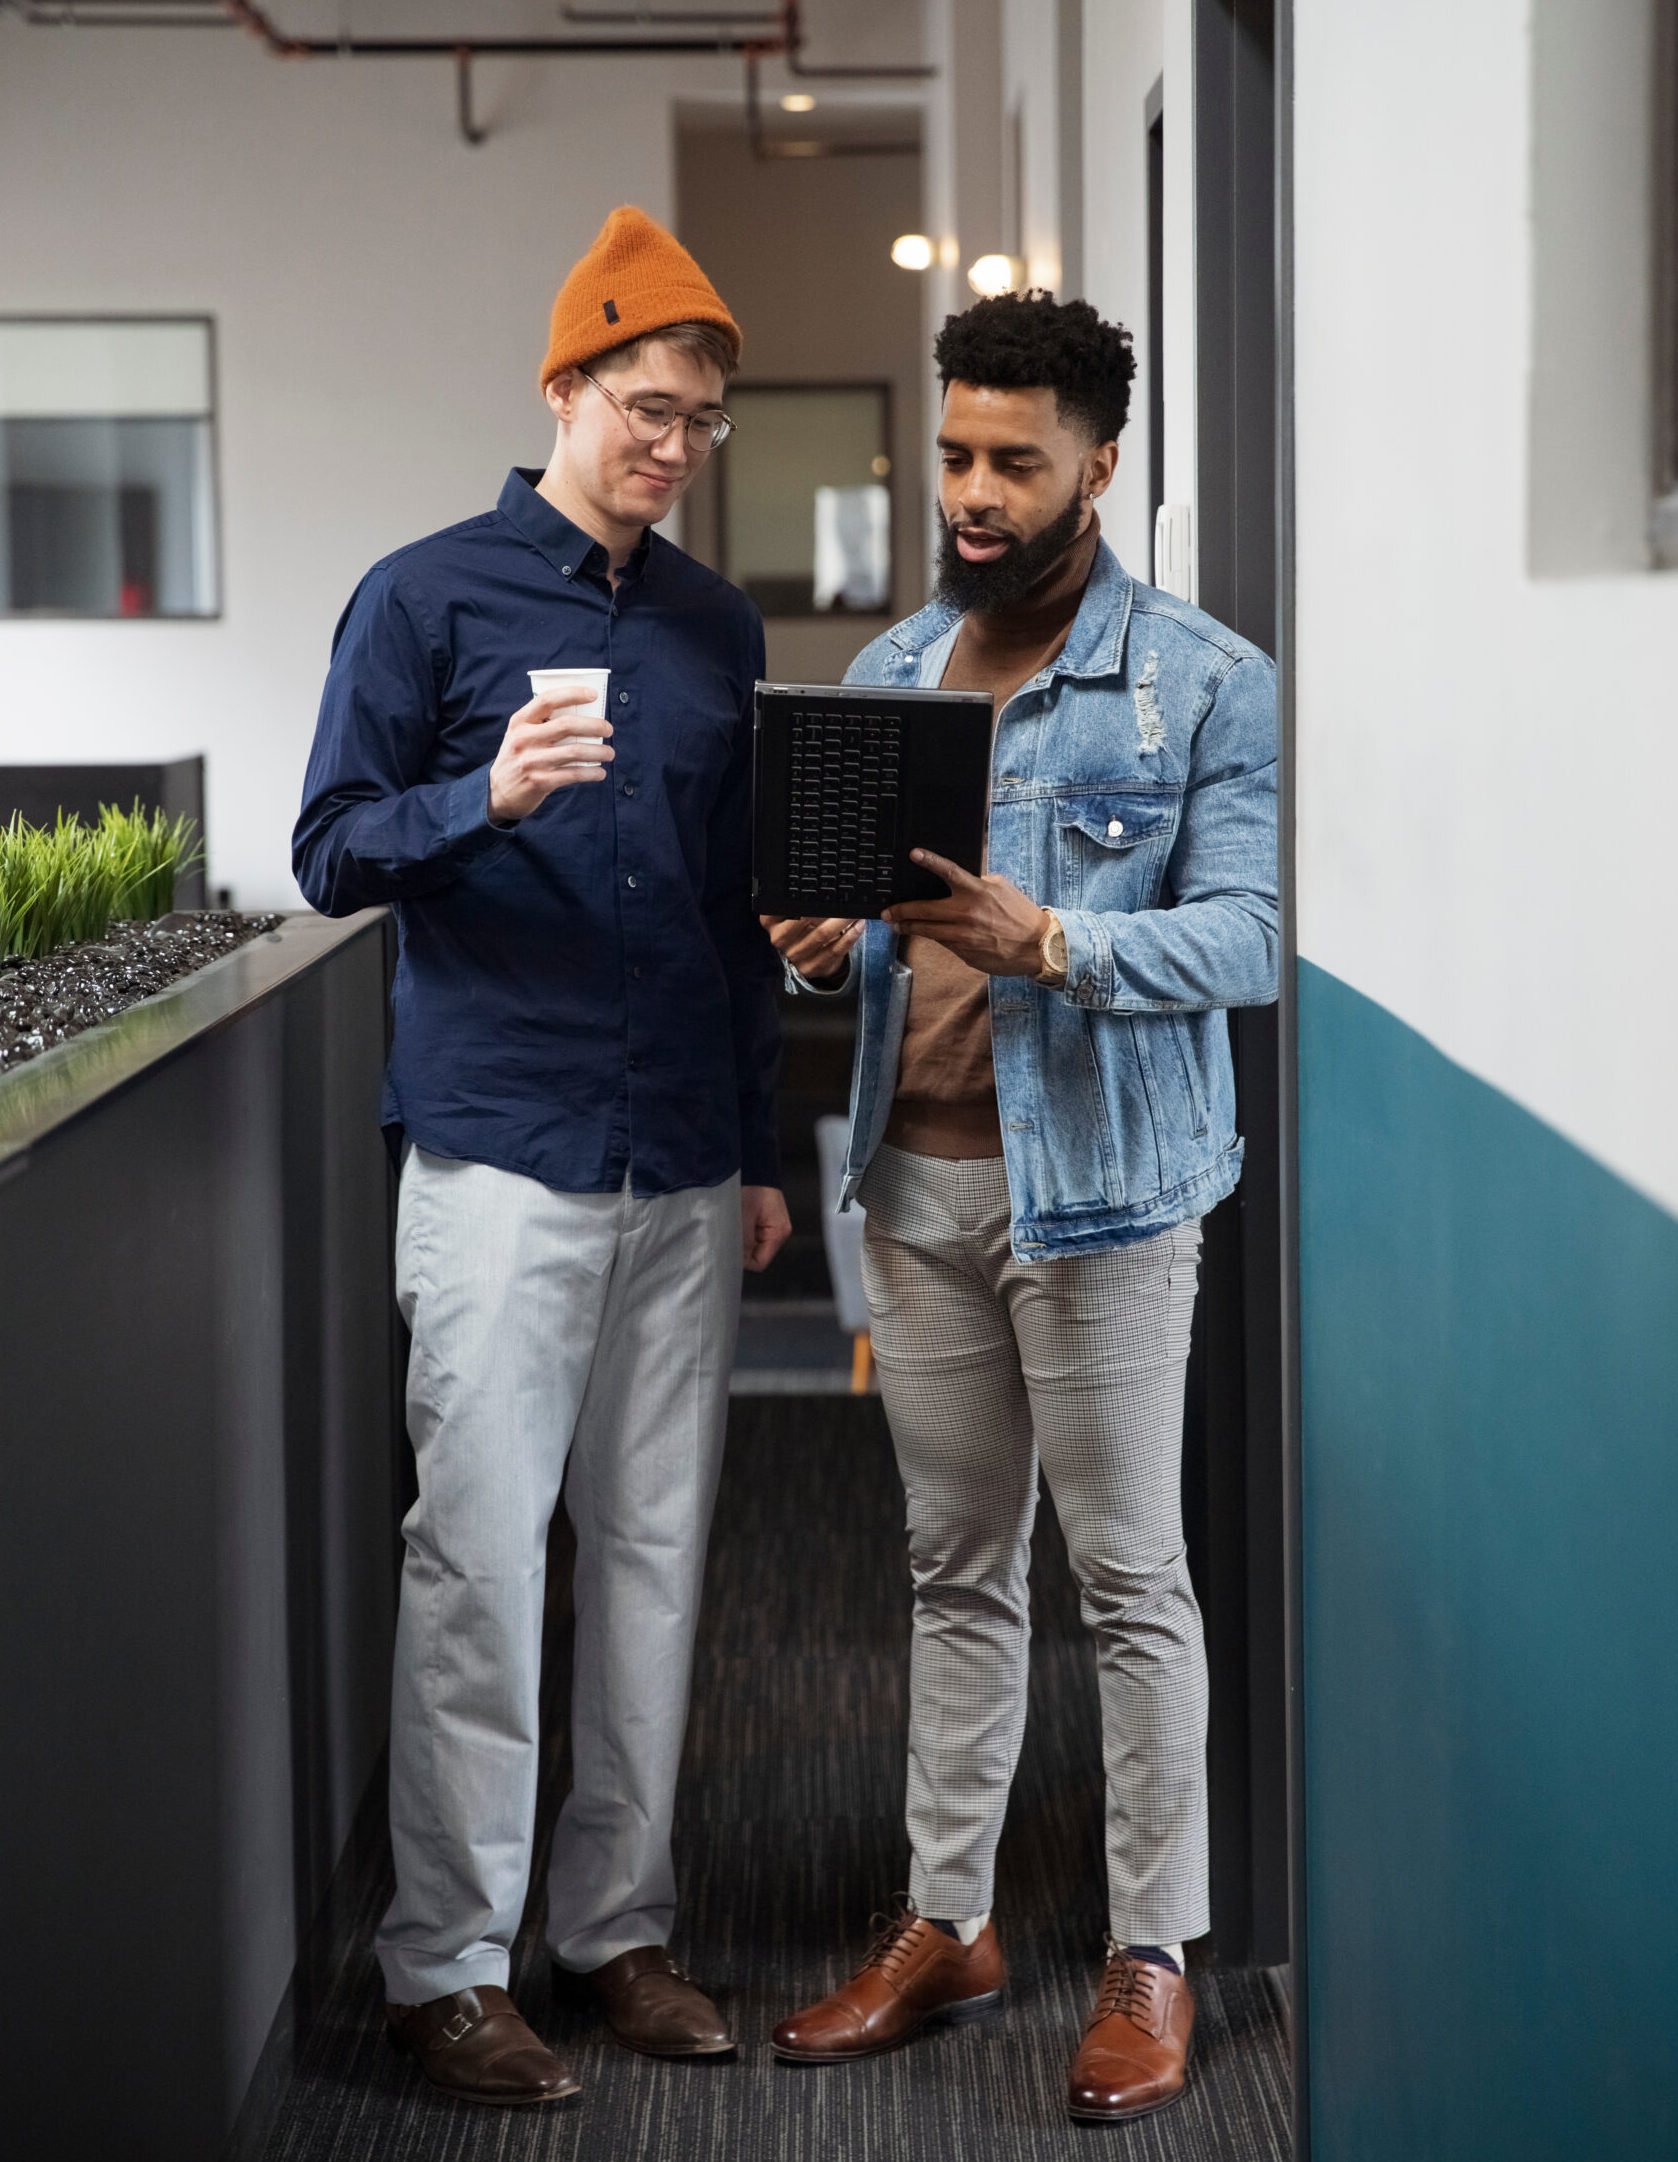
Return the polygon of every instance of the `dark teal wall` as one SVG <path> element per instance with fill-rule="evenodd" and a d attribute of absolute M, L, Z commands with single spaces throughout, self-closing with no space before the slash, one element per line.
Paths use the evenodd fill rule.
<path fill-rule="evenodd" d="M 1300 963 L 1300 1199 L 1306 1863 L 1311 2162 L 1675 2162 L 1678 2147 L 1678 1222 L 1334 976 Z M 1608 1012 L 1588 1057 L 1634 1056 Z M 1673 1075 L 1650 1073 L 1648 1087 L 1673 1095 Z"/>

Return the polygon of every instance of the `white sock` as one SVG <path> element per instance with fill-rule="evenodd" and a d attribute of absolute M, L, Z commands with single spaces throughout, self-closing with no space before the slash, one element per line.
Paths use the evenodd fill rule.
<path fill-rule="evenodd" d="M 970 1946 L 975 1943 L 990 1919 L 989 1910 L 985 1914 L 973 1919 L 958 1921 L 954 1924 L 959 1942 L 964 1946 Z"/>
<path fill-rule="evenodd" d="M 1164 1945 L 1160 1947 L 1174 1960 L 1180 1973 L 1186 1974 L 1186 1968 L 1183 1943 Z"/>

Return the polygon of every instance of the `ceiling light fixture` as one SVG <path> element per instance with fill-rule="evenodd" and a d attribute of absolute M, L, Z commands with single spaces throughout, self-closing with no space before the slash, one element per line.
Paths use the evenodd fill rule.
<path fill-rule="evenodd" d="M 815 109 L 817 101 L 813 95 L 800 92 L 789 92 L 780 97 L 780 106 L 783 111 L 794 114 L 807 113 Z"/>
<path fill-rule="evenodd" d="M 890 251 L 892 260 L 898 267 L 912 271 L 923 271 L 929 268 L 934 260 L 935 252 L 932 241 L 925 234 L 909 233 L 895 238 Z"/>
<path fill-rule="evenodd" d="M 977 258 L 968 268 L 967 279 L 972 290 L 981 297 L 995 297 L 1018 290 L 1023 280 L 1024 266 L 1018 258 L 1002 253 L 988 253 Z"/>

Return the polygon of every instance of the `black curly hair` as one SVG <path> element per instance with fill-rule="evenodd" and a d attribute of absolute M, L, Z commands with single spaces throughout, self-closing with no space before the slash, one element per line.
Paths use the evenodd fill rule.
<path fill-rule="evenodd" d="M 1087 301 L 1057 302 L 1048 290 L 1032 289 L 981 300 L 961 314 L 949 316 L 934 342 L 934 356 L 944 388 L 956 380 L 992 390 L 1052 388 L 1061 421 L 1084 431 L 1093 444 L 1115 440 L 1126 422 L 1135 363 L 1131 335 L 1123 326 L 1106 323 Z"/>

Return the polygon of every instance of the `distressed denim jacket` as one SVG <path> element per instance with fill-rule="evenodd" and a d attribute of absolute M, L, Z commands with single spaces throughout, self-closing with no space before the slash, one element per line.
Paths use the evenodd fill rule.
<path fill-rule="evenodd" d="M 993 750 L 988 867 L 1058 914 L 1068 941 L 1065 988 L 1043 988 L 1027 978 L 992 977 L 989 988 L 996 1084 L 1012 1210 L 1011 1249 L 1021 1262 L 1104 1251 L 1205 1213 L 1236 1186 L 1241 1162 L 1225 1008 L 1272 1001 L 1278 993 L 1274 667 L 1260 651 L 1185 602 L 1133 581 L 1103 542 L 1063 653 L 1010 699 L 999 715 Z M 847 1208 L 885 1130 L 894 1094 L 911 977 L 889 925 L 871 921 L 852 958 L 860 1005 L 842 1207 Z M 936 602 L 867 646 L 846 680 L 894 687 L 937 684 L 960 629 L 956 612 Z"/>

